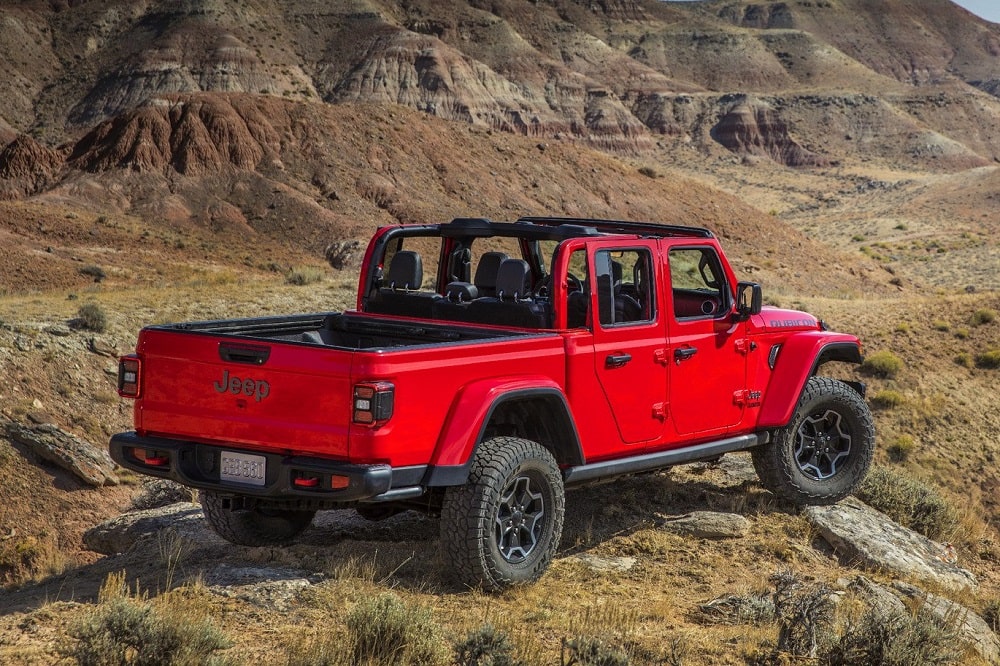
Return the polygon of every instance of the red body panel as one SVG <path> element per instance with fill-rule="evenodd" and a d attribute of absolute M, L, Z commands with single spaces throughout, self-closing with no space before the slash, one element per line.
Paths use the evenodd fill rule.
<path fill-rule="evenodd" d="M 247 448 L 272 450 L 297 454 L 348 457 L 348 422 L 351 412 L 352 352 L 336 349 L 323 349 L 271 343 L 268 361 L 262 366 L 223 362 L 219 353 L 220 343 L 232 342 L 232 338 L 146 328 L 140 336 L 137 350 L 148 378 L 144 383 L 143 395 L 136 403 L 136 430 L 141 434 L 240 445 Z M 236 377 L 254 382 L 267 382 L 266 396 L 254 389 L 233 393 L 231 380 Z M 224 390 L 220 390 L 223 378 L 228 378 Z"/>

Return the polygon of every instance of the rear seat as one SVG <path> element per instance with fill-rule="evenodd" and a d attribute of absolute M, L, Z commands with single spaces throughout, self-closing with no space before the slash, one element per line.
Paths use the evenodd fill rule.
<path fill-rule="evenodd" d="M 457 321 L 468 321 L 468 310 L 470 303 L 479 296 L 478 288 L 473 284 L 466 282 L 452 282 L 447 285 L 444 298 L 435 300 L 432 307 L 432 315 L 434 319 Z"/>
<path fill-rule="evenodd" d="M 546 303 L 538 303 L 532 300 L 530 267 L 523 259 L 506 259 L 501 262 L 496 279 L 496 297 L 480 297 L 470 303 L 465 312 L 467 321 L 530 328 L 546 328 L 551 326 L 551 311 Z"/>
<path fill-rule="evenodd" d="M 418 291 L 422 283 L 422 258 L 418 252 L 401 250 L 394 255 L 390 264 L 386 281 L 389 286 L 381 288 L 373 299 L 369 300 L 366 306 L 367 312 L 423 318 L 431 318 L 434 304 L 442 298 L 439 294 Z"/>

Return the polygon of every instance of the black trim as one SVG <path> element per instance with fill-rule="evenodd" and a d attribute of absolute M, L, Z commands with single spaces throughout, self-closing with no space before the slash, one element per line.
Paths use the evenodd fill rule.
<path fill-rule="evenodd" d="M 563 226 L 574 225 L 581 225 L 592 228 L 598 232 L 605 234 L 611 233 L 634 234 L 643 236 L 664 237 L 688 237 L 715 238 L 714 234 L 709 229 L 698 227 L 618 220 L 565 217 L 523 216 L 516 221 L 522 223 Z"/>
<path fill-rule="evenodd" d="M 426 471 L 426 466 L 416 466 L 394 469 L 386 464 L 361 465 L 304 456 L 289 456 L 240 448 L 237 444 L 229 447 L 155 437 L 145 437 L 131 431 L 114 435 L 110 441 L 109 448 L 112 459 L 123 467 L 146 475 L 171 479 L 189 487 L 276 500 L 289 499 L 309 499 L 333 502 L 348 502 L 360 500 L 393 499 L 403 490 L 413 493 L 408 487 L 418 483 Z M 265 484 L 261 486 L 223 482 L 219 478 L 219 453 L 224 449 L 265 456 L 267 462 Z M 128 447 L 153 450 L 167 454 L 168 464 L 162 467 L 149 466 L 124 452 Z M 319 476 L 321 488 L 302 488 L 293 485 L 292 480 L 301 474 Z M 331 489 L 329 479 L 333 475 L 349 477 L 347 488 Z"/>
<path fill-rule="evenodd" d="M 564 394 L 555 388 L 535 388 L 507 392 L 498 397 L 490 406 L 477 437 L 476 443 L 464 465 L 448 466 L 429 466 L 422 485 L 426 487 L 455 486 L 464 484 L 468 479 L 469 471 L 479 445 L 484 440 L 486 430 L 499 407 L 513 400 L 528 398 L 558 399 L 562 409 L 551 413 L 552 419 L 563 421 L 553 426 L 552 431 L 565 434 L 562 440 L 550 443 L 554 457 L 560 465 L 578 465 L 584 462 L 579 435 Z M 548 443 L 539 442 L 544 445 Z"/>
<path fill-rule="evenodd" d="M 862 398 L 866 398 L 867 386 L 864 382 L 854 381 L 840 380 L 847 385 L 857 392 Z"/>
<path fill-rule="evenodd" d="M 703 459 L 713 458 L 728 452 L 744 450 L 764 443 L 764 439 L 756 434 L 749 434 L 677 449 L 571 467 L 563 470 L 564 483 L 568 486 L 604 478 L 649 471 L 680 464 L 688 463 Z"/>
<path fill-rule="evenodd" d="M 822 346 L 817 355 L 816 361 L 813 367 L 813 375 L 818 367 L 826 362 L 835 361 L 839 361 L 857 364 L 862 363 L 863 357 L 857 344 L 852 342 L 832 342 Z"/>

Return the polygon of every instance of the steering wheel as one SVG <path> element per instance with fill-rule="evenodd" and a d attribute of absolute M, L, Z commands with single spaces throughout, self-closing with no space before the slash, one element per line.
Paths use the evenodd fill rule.
<path fill-rule="evenodd" d="M 549 274 L 543 278 L 534 291 L 534 297 L 538 299 L 545 299 L 549 297 L 553 280 L 553 275 Z M 567 273 L 566 284 L 568 292 L 585 291 L 581 280 L 571 273 Z"/>

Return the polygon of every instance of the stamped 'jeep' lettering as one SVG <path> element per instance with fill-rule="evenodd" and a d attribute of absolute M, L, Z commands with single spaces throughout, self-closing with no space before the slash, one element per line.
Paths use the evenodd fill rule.
<path fill-rule="evenodd" d="M 234 395 L 238 395 L 242 394 L 254 398 L 256 402 L 260 402 L 269 395 L 270 389 L 269 383 L 265 380 L 256 380 L 249 378 L 241 378 L 235 375 L 230 375 L 229 370 L 223 370 L 223 374 L 221 379 L 213 383 L 216 392 L 221 393 L 228 392 Z"/>

